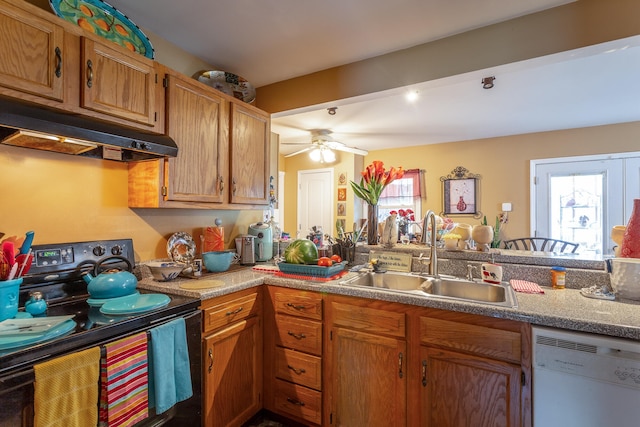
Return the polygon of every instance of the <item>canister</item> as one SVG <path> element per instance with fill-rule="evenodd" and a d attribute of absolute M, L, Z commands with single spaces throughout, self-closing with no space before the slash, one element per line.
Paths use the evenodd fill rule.
<path fill-rule="evenodd" d="M 565 289 L 566 268 L 558 266 L 551 267 L 551 283 L 553 289 Z"/>

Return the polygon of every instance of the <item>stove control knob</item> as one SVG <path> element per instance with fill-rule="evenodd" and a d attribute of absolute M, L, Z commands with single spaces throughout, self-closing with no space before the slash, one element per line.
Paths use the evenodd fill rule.
<path fill-rule="evenodd" d="M 122 247 L 118 245 L 116 245 L 111 248 L 111 254 L 114 255 L 122 255 Z"/>
<path fill-rule="evenodd" d="M 104 246 L 97 246 L 93 248 L 93 251 L 92 251 L 95 256 L 100 256 L 98 257 L 104 256 L 104 255 L 106 252 L 106 250 Z"/>

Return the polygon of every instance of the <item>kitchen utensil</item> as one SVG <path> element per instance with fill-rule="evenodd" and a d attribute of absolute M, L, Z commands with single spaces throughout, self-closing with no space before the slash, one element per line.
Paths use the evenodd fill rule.
<path fill-rule="evenodd" d="M 202 254 L 204 266 L 210 272 L 222 272 L 228 270 L 233 261 L 238 261 L 240 257 L 235 251 L 229 250 L 227 251 L 218 251 L 206 252 Z"/>
<path fill-rule="evenodd" d="M 248 229 L 248 234 L 256 236 L 255 243 L 255 247 L 256 261 L 261 262 L 270 260 L 273 256 L 273 246 L 272 229 L 269 223 L 259 222 L 250 225 Z"/>
<path fill-rule="evenodd" d="M 29 272 L 32 264 L 33 258 L 32 251 L 30 248 L 28 254 L 19 254 L 16 258 L 16 264 L 19 265 L 18 271 L 16 277 L 21 277 Z"/>
<path fill-rule="evenodd" d="M 13 318 L 18 313 L 19 288 L 23 281 L 22 277 L 17 279 L 0 281 L 0 321 Z"/>
<path fill-rule="evenodd" d="M 2 252 L 0 250 L 0 280 L 7 280 L 10 273 L 11 267 L 6 259 L 6 258 Z"/>
<path fill-rule="evenodd" d="M 236 248 L 237 252 L 240 256 L 240 265 L 255 265 L 255 240 L 256 236 L 250 235 L 243 235 L 236 238 Z"/>
<path fill-rule="evenodd" d="M 115 298 L 129 295 L 135 292 L 137 285 L 137 277 L 131 273 L 132 267 L 131 263 L 127 258 L 120 256 L 108 256 L 98 261 L 93 270 L 95 277 L 87 272 L 83 273 L 83 278 L 88 285 L 87 289 L 92 298 L 96 298 L 100 299 L 107 298 Z M 116 268 L 109 269 L 100 273 L 99 269 L 107 260 L 118 259 L 125 262 L 128 267 L 128 271 L 123 271 Z"/>
<path fill-rule="evenodd" d="M 15 246 L 13 242 L 11 241 L 6 241 L 2 243 L 2 252 L 4 256 L 6 261 L 10 267 L 14 267 L 13 266 L 15 262 Z"/>
<path fill-rule="evenodd" d="M 25 235 L 25 239 L 22 244 L 20 248 L 20 254 L 26 254 L 30 252 L 34 237 L 34 231 L 28 231 Z"/>

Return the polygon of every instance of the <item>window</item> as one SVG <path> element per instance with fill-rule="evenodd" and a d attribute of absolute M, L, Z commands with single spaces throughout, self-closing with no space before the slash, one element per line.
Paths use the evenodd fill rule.
<path fill-rule="evenodd" d="M 413 211 L 415 220 L 419 222 L 421 217 L 421 182 L 419 169 L 406 170 L 404 177 L 391 182 L 384 190 L 379 198 L 378 209 L 378 218 L 379 222 L 383 222 L 390 214 L 392 210 L 396 211 L 409 209 Z M 412 224 L 409 228 L 409 233 L 414 233 L 420 228 Z"/>

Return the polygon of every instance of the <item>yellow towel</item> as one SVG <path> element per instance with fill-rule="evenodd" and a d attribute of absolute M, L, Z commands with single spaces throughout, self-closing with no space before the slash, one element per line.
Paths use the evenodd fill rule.
<path fill-rule="evenodd" d="M 100 356 L 100 347 L 96 347 L 57 358 L 34 366 L 35 374 L 34 397 L 35 427 L 77 427 L 96 426 L 98 421 L 98 411 Z"/>

